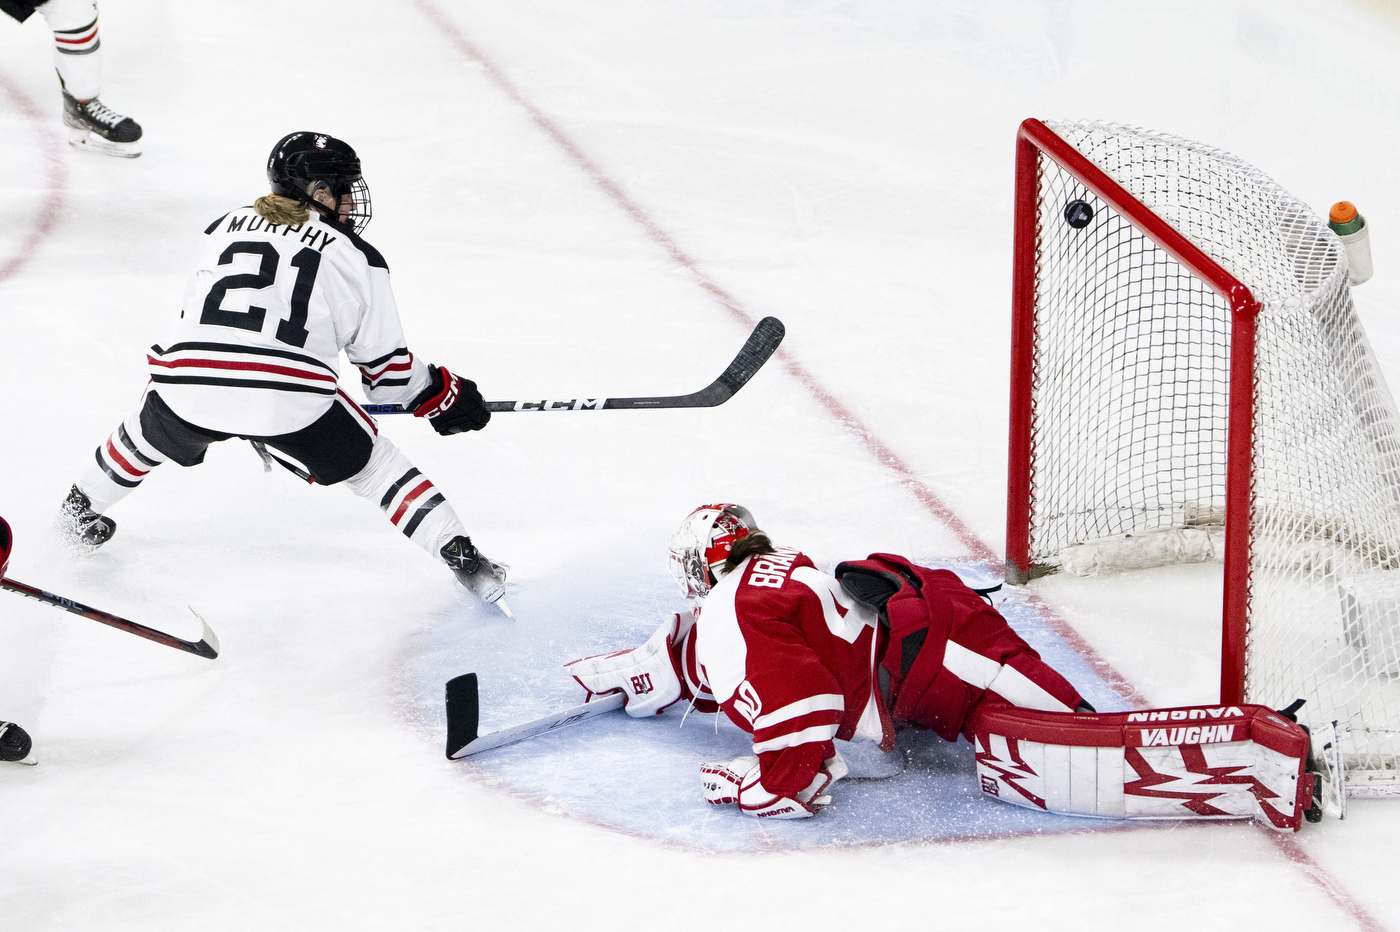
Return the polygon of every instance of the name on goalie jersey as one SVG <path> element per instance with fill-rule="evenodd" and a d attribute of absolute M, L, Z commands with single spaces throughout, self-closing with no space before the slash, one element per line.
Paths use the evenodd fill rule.
<path fill-rule="evenodd" d="M 770 554 L 763 554 L 755 557 L 749 569 L 748 585 L 760 587 L 780 588 L 791 571 L 798 551 L 784 549 Z"/>

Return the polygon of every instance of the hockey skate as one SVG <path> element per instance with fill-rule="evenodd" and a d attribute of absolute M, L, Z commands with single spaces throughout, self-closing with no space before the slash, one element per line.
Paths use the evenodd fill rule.
<path fill-rule="evenodd" d="M 90 499 L 75 484 L 64 502 L 54 525 L 63 540 L 71 546 L 84 551 L 91 552 L 104 544 L 115 534 L 116 521 L 92 511 Z"/>
<path fill-rule="evenodd" d="M 114 112 L 95 97 L 85 101 L 79 101 L 64 90 L 63 94 L 64 106 L 64 123 L 69 129 L 69 143 L 76 147 L 89 149 L 118 157 L 133 158 L 142 155 L 140 143 L 142 129 L 133 119 Z"/>
<path fill-rule="evenodd" d="M 25 730 L 13 722 L 0 721 L 0 762 L 13 762 L 31 765 L 38 763 L 31 755 L 32 745 L 31 738 Z"/>
<path fill-rule="evenodd" d="M 440 555 L 453 571 L 459 584 L 474 594 L 485 603 L 496 605 L 508 617 L 514 617 L 503 598 L 508 566 L 491 560 L 480 553 L 468 537 L 458 535 L 440 549 Z"/>

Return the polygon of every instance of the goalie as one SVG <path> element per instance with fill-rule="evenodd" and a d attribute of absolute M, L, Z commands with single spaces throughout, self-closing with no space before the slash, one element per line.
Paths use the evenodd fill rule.
<path fill-rule="evenodd" d="M 889 553 L 839 564 L 832 577 L 797 550 L 775 547 L 747 509 L 730 503 L 697 507 L 672 539 L 670 566 L 694 610 L 676 615 L 636 649 L 573 661 L 565 667 L 591 696 L 621 690 L 629 716 L 648 716 L 686 700 L 702 713 L 722 711 L 753 738 L 753 755 L 700 766 L 704 799 L 761 818 L 807 818 L 832 802 L 831 788 L 847 772 L 832 740 L 870 739 L 886 752 L 894 749 L 896 726 L 932 729 L 948 741 L 963 735 L 974 745 L 979 783 L 984 794 L 1045 811 L 1120 819 L 1255 818 L 1278 830 L 1296 830 L 1305 811 L 1315 808 L 1312 774 L 1303 772 L 1310 742 L 1305 731 L 1282 714 L 1260 706 L 1178 708 L 1100 715 L 1012 629 L 994 608 L 947 570 L 928 569 Z"/>

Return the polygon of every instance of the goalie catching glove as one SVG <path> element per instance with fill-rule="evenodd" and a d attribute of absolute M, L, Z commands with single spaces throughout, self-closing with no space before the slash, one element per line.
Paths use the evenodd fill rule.
<path fill-rule="evenodd" d="M 434 429 L 442 436 L 481 429 L 490 421 L 490 414 L 474 382 L 459 378 L 444 367 L 430 365 L 428 369 L 431 380 L 430 384 L 414 401 L 412 408 L 415 417 L 427 417 Z"/>
<path fill-rule="evenodd" d="M 762 787 L 760 760 L 755 756 L 746 756 L 724 763 L 701 763 L 702 789 L 707 802 L 713 805 L 737 804 L 740 811 L 759 818 L 791 819 L 812 817 L 820 809 L 831 803 L 831 797 L 825 794 L 832 784 L 846 775 L 848 769 L 839 752 L 824 761 L 821 768 L 808 786 L 793 797 L 780 796 Z"/>
<path fill-rule="evenodd" d="M 668 706 L 692 697 L 690 690 L 683 685 L 679 661 L 680 644 L 693 625 L 694 615 L 678 614 L 660 626 L 647 642 L 637 648 L 584 658 L 565 664 L 565 669 L 588 691 L 587 702 L 595 695 L 619 691 L 624 694 L 624 709 L 629 716 L 642 717 L 662 713 Z"/>

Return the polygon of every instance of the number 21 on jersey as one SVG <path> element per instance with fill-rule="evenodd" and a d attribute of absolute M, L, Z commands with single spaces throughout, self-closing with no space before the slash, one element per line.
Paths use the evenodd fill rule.
<path fill-rule="evenodd" d="M 275 284 L 279 269 L 280 255 L 272 243 L 264 241 L 238 241 L 229 245 L 219 257 L 218 266 L 231 265 L 236 255 L 251 255 L 261 257 L 257 273 L 238 273 L 225 276 L 213 285 L 205 299 L 199 322 L 204 325 L 231 327 L 259 333 L 263 330 L 267 308 L 250 304 L 246 311 L 225 310 L 222 305 L 229 291 L 244 289 L 261 290 Z M 312 248 L 301 248 L 289 262 L 296 271 L 287 317 L 279 321 L 275 336 L 279 342 L 298 348 L 304 347 L 309 334 L 305 327 L 309 302 L 322 256 Z"/>

